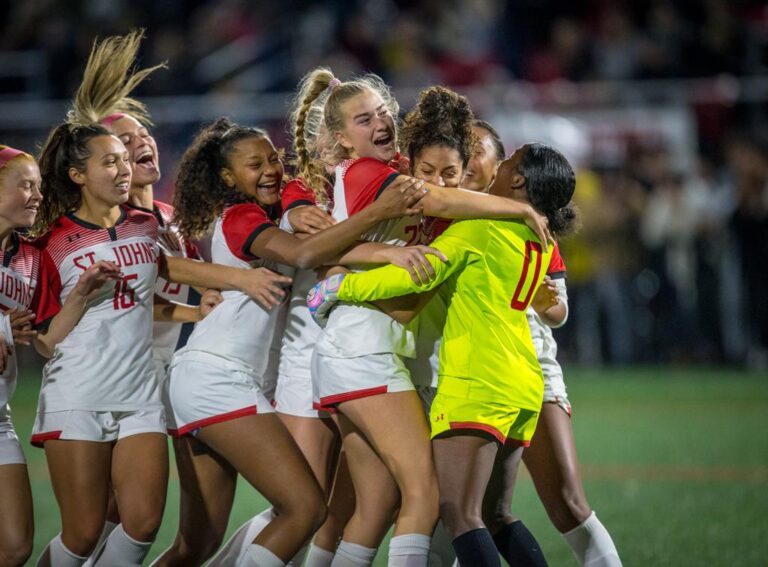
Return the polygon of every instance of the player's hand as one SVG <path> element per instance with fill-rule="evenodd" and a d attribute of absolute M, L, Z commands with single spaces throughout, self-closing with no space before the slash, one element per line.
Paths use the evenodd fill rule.
<path fill-rule="evenodd" d="M 549 223 L 548 218 L 537 211 L 532 207 L 529 207 L 523 220 L 536 234 L 542 245 L 544 253 L 548 250 L 549 245 L 555 246 L 556 242 L 549 228 Z"/>
<path fill-rule="evenodd" d="M 284 288 L 293 283 L 291 278 L 277 273 L 266 268 L 255 268 L 242 271 L 237 288 L 250 297 L 266 309 L 270 309 L 279 305 L 285 299 L 286 295 Z"/>
<path fill-rule="evenodd" d="M 94 263 L 80 275 L 78 281 L 74 287 L 73 292 L 88 300 L 97 295 L 104 284 L 111 280 L 120 280 L 124 275 L 116 263 L 109 261 L 102 260 Z"/>
<path fill-rule="evenodd" d="M 424 186 L 424 181 L 412 177 L 400 176 L 393 181 L 367 209 L 372 214 L 376 214 L 383 220 L 421 214 L 422 209 L 418 202 L 428 193 L 428 189 Z"/>
<path fill-rule="evenodd" d="M 347 274 L 337 274 L 319 282 L 310 290 L 307 296 L 307 306 L 312 317 L 319 326 L 323 328 L 326 326 L 330 312 L 338 301 L 338 290 Z"/>
<path fill-rule="evenodd" d="M 442 252 L 432 247 L 421 245 L 403 247 L 395 246 L 384 249 L 380 253 L 389 263 L 407 270 L 414 282 L 418 285 L 424 285 L 435 278 L 436 275 L 433 267 L 425 255 L 431 254 L 447 264 L 448 259 Z"/>
<path fill-rule="evenodd" d="M 537 290 L 531 303 L 532 306 L 537 313 L 541 314 L 545 312 L 550 308 L 558 304 L 559 300 L 559 293 L 556 285 L 549 276 L 546 276 Z"/>
<path fill-rule="evenodd" d="M 35 313 L 25 309 L 21 309 L 13 308 L 6 313 L 9 317 L 13 336 L 13 341 L 15 344 L 30 345 L 33 338 L 37 335 L 37 331 L 32 329 L 32 325 L 35 319 Z"/>
<path fill-rule="evenodd" d="M 8 341 L 4 335 L 0 332 L 0 374 L 4 373 L 9 363 L 13 352 L 12 345 Z"/>
<path fill-rule="evenodd" d="M 301 233 L 314 234 L 334 225 L 336 222 L 330 215 L 317 206 L 306 205 L 293 208 L 286 213 L 288 220 L 295 232 Z"/>
<path fill-rule="evenodd" d="M 201 296 L 200 303 L 198 308 L 200 313 L 201 319 L 205 317 L 219 304 L 224 300 L 219 290 L 213 289 L 207 289 Z"/>

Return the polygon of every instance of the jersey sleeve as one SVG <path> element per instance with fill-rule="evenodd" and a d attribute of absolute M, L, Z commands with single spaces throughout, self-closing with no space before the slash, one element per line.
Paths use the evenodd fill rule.
<path fill-rule="evenodd" d="M 40 257 L 40 271 L 38 278 L 37 285 L 29 309 L 35 313 L 34 328 L 46 326 L 50 321 L 61 309 L 60 299 L 62 290 L 62 285 L 58 270 L 50 256 L 45 250 L 42 250 Z"/>
<path fill-rule="evenodd" d="M 300 179 L 293 179 L 284 186 L 281 198 L 282 209 L 284 214 L 291 209 L 296 207 L 308 205 L 316 205 L 316 199 L 314 193 L 308 188 L 304 184 Z"/>
<path fill-rule="evenodd" d="M 347 209 L 349 216 L 356 214 L 374 202 L 381 192 L 399 176 L 398 171 L 378 160 L 371 158 L 363 158 L 354 162 L 344 173 L 344 180 L 345 197 L 347 201 Z"/>
<path fill-rule="evenodd" d="M 560 253 L 559 245 L 555 244 L 552 253 L 547 271 L 547 275 L 553 280 L 566 278 L 566 267 L 563 259 Z"/>
<path fill-rule="evenodd" d="M 338 293 L 338 298 L 345 301 L 360 302 L 391 298 L 412 293 L 421 293 L 431 290 L 444 282 L 453 275 L 460 272 L 471 262 L 479 258 L 481 243 L 487 231 L 477 231 L 471 222 L 455 223 L 430 245 L 443 253 L 448 259 L 447 263 L 432 255 L 426 255 L 437 276 L 431 281 L 423 285 L 416 284 L 406 270 L 392 265 L 361 273 L 350 274 L 344 278 Z"/>
<path fill-rule="evenodd" d="M 250 261 L 255 259 L 250 250 L 252 243 L 261 232 L 276 225 L 268 216 L 266 212 L 258 204 L 239 204 L 227 209 L 222 222 L 222 229 L 227 245 L 232 253 L 238 258 L 245 261 Z"/>

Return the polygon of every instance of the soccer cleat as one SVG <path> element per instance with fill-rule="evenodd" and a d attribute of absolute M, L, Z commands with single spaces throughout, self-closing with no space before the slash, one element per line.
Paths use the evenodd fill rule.
<path fill-rule="evenodd" d="M 336 274 L 317 283 L 309 292 L 307 296 L 307 306 L 312 317 L 318 325 L 323 329 L 326 325 L 331 311 L 338 301 L 338 291 L 346 274 Z"/>

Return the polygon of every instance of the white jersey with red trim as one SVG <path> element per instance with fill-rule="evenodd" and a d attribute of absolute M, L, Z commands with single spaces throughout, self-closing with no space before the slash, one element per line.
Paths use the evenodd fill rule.
<path fill-rule="evenodd" d="M 165 255 L 170 256 L 200 260 L 200 256 L 196 246 L 181 235 L 177 226 L 173 223 L 174 209 L 171 205 L 158 201 L 153 201 L 153 212 L 158 220 L 159 226 L 158 244 Z M 184 346 L 194 327 L 194 323 L 154 322 L 153 327 L 153 352 L 154 358 L 161 361 L 166 365 L 170 364 L 174 352 Z M 200 294 L 188 285 L 170 282 L 159 276 L 155 288 L 155 294 L 164 299 L 178 303 L 192 305 L 200 305 Z"/>
<path fill-rule="evenodd" d="M 381 311 L 367 306 L 341 303 L 331 313 L 328 323 L 316 345 L 317 352 L 322 355 L 339 358 L 349 358 L 370 354 L 393 353 L 408 357 L 416 355 L 413 334 Z M 346 160 L 337 166 L 334 190 L 334 206 L 332 215 L 336 221 L 343 221 L 371 205 L 383 190 L 401 174 L 387 164 L 372 158 L 361 158 L 354 160 Z M 384 221 L 362 236 L 364 240 L 402 246 L 418 243 L 420 236 L 420 215 Z"/>
<path fill-rule="evenodd" d="M 53 272 L 50 257 L 39 246 L 12 232 L 9 249 L 0 251 L 0 310 L 5 313 L 12 309 L 31 310 L 36 314 L 34 326 L 38 326 L 54 316 L 59 309 L 58 300 L 51 285 L 50 277 Z M 0 375 L 0 409 L 9 401 L 15 389 L 17 372 L 16 357 L 12 355 L 8 360 L 5 371 Z M 13 345 L 12 331 L 8 315 L 2 315 L 2 325 L 0 329 L 7 344 Z"/>
<path fill-rule="evenodd" d="M 59 302 L 63 303 L 83 272 L 94 263 L 101 260 L 114 261 L 124 274 L 120 280 L 105 284 L 96 297 L 89 301 L 85 312 L 76 326 L 56 347 L 52 357 L 44 368 L 38 411 L 49 412 L 68 410 L 107 411 L 132 411 L 162 407 L 151 352 L 151 338 L 154 288 L 158 270 L 159 247 L 157 243 L 158 221 L 151 213 L 126 206 L 121 208 L 121 215 L 114 227 L 106 228 L 86 222 L 70 213 L 57 220 L 43 240 L 58 275 Z"/>
<path fill-rule="evenodd" d="M 241 291 L 228 290 L 222 292 L 223 300 L 215 309 L 196 325 L 185 347 L 177 352 L 173 361 L 181 360 L 186 352 L 200 351 L 243 364 L 254 372 L 259 380 L 263 380 L 269 358 L 269 353 L 278 319 L 283 306 L 267 310 Z M 285 273 L 290 271 L 274 262 L 254 257 L 249 250 L 253 240 L 266 229 L 276 228 L 275 222 L 265 210 L 257 204 L 247 203 L 227 207 L 216 221 L 211 246 L 212 262 L 242 268 L 265 267 Z"/>

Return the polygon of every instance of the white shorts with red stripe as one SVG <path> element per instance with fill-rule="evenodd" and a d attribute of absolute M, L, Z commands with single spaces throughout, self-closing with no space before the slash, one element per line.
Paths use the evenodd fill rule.
<path fill-rule="evenodd" d="M 46 440 L 72 440 L 106 442 L 112 442 L 133 435 L 145 433 L 166 433 L 165 411 L 161 408 L 150 408 L 145 410 L 127 411 L 108 411 L 68 410 L 49 412 L 37 412 L 30 443 L 41 448 Z"/>
<path fill-rule="evenodd" d="M 312 378 L 314 407 L 318 409 L 333 410 L 338 403 L 379 394 L 415 390 L 409 372 L 400 356 L 392 353 L 372 354 L 349 358 L 337 358 L 320 354 L 316 350 L 312 358 Z"/>
<path fill-rule="evenodd" d="M 254 370 L 243 364 L 210 353 L 182 349 L 174 356 L 169 375 L 163 386 L 163 397 L 169 417 L 169 433 L 176 437 L 188 434 L 195 434 L 199 428 L 249 415 L 275 412 L 272 405 L 261 389 L 263 377 L 258 376 Z"/>

